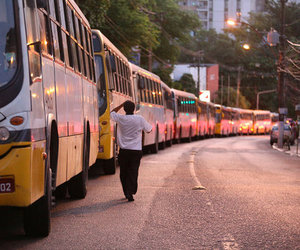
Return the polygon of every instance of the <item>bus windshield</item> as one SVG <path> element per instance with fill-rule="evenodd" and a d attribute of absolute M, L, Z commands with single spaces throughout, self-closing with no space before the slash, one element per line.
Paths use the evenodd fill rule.
<path fill-rule="evenodd" d="M 0 3 L 0 88 L 6 85 L 13 77 L 16 71 L 17 67 L 17 46 L 16 31 L 14 17 L 14 12 L 13 1 L 9 0 L 1 0 Z"/>

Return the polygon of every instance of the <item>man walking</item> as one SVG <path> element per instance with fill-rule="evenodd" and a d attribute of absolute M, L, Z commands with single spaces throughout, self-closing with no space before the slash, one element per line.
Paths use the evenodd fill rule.
<path fill-rule="evenodd" d="M 149 133 L 152 131 L 152 127 L 142 116 L 134 114 L 135 106 L 133 102 L 129 101 L 125 101 L 124 103 L 115 108 L 111 112 L 111 119 L 117 123 L 117 138 L 118 144 L 120 148 L 118 157 L 120 168 L 120 178 L 124 194 L 128 201 L 134 201 L 133 194 L 136 194 L 137 190 L 138 172 L 139 167 L 142 156 L 142 131 Z M 117 113 L 123 106 L 126 115 L 118 114 Z"/>

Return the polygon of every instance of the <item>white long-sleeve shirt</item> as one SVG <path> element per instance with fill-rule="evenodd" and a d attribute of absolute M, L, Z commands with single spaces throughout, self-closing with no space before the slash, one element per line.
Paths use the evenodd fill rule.
<path fill-rule="evenodd" d="M 134 115 L 127 115 L 119 114 L 114 111 L 110 113 L 111 119 L 117 123 L 117 135 L 118 145 L 123 149 L 138 150 L 142 150 L 142 131 L 144 131 L 148 133 L 152 131 L 152 127 L 142 116 L 133 114 Z"/>

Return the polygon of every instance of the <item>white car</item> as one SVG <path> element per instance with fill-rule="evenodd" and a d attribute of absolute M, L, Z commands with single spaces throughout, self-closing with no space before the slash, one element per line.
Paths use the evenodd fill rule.
<path fill-rule="evenodd" d="M 294 140 L 293 138 L 291 126 L 288 124 L 284 124 L 284 142 L 288 142 L 292 145 L 294 144 Z M 278 125 L 274 125 L 270 133 L 270 144 L 273 145 L 273 144 L 278 142 L 278 138 L 279 134 Z"/>

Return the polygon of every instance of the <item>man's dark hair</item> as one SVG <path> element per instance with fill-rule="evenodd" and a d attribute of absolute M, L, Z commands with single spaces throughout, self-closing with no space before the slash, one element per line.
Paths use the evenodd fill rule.
<path fill-rule="evenodd" d="M 124 110 L 128 116 L 129 113 L 129 115 L 134 113 L 135 108 L 135 104 L 131 101 L 127 101 L 125 102 L 124 103 Z"/>

